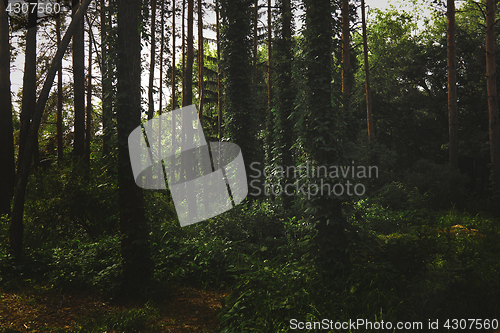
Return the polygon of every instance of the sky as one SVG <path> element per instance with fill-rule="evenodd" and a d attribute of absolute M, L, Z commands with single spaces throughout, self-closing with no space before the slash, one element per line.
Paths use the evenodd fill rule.
<path fill-rule="evenodd" d="M 11 75 L 12 90 L 16 93 L 22 86 L 22 80 L 24 64 L 24 57 L 22 52 L 20 52 L 14 63 L 14 66 Z M 388 1 L 380 0 L 365 0 L 366 5 L 370 8 L 376 8 L 383 9 L 389 6 L 390 2 L 396 7 L 400 7 L 405 2 L 401 0 L 392 0 Z M 206 20 L 210 23 L 215 23 L 215 15 L 209 15 Z M 145 88 L 148 82 L 147 73 L 143 76 L 142 83 Z M 215 35 L 212 36 L 213 33 L 205 29 L 206 36 L 210 38 L 215 38 Z M 99 73 L 99 68 L 93 69 L 93 73 Z M 159 69 L 156 77 L 156 81 L 158 84 Z M 142 55 L 149 60 L 149 57 L 146 53 Z M 146 47 L 144 52 L 148 52 Z M 169 94 L 168 88 L 166 94 Z M 17 105 L 14 106 L 17 108 Z M 369 11 L 368 16 L 369 18 Z"/>

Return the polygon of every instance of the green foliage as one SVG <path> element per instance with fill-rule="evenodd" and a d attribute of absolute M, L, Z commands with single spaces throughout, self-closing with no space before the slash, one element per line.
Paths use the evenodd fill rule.
<path fill-rule="evenodd" d="M 26 202 L 25 241 L 27 245 L 35 248 L 46 245 L 56 245 L 58 241 L 71 239 L 78 237 L 82 240 L 88 239 L 95 240 L 104 235 L 108 235 L 117 230 L 117 216 L 118 212 L 116 186 L 114 179 L 106 175 L 101 167 L 95 166 L 87 177 L 83 165 L 70 165 L 66 168 L 59 168 L 52 166 L 47 170 L 38 170 L 28 185 Z M 92 183 L 89 178 L 93 179 Z"/>
<path fill-rule="evenodd" d="M 150 322 L 159 315 L 159 310 L 153 307 L 149 304 L 146 304 L 144 308 L 133 309 L 129 310 L 104 313 L 97 311 L 77 319 L 77 329 L 73 330 L 72 333 L 99 332 L 106 332 L 110 331 L 127 333 L 151 331 L 152 328 Z"/>
<path fill-rule="evenodd" d="M 49 279 L 49 283 L 56 288 L 71 289 L 79 289 L 83 290 L 91 288 L 108 297 L 115 297 L 121 290 L 121 279 L 122 267 L 120 253 L 120 245 L 117 239 L 111 237 L 96 243 L 82 243 L 77 240 L 67 243 L 53 249 L 52 260 L 50 267 L 50 271 L 47 275 Z"/>

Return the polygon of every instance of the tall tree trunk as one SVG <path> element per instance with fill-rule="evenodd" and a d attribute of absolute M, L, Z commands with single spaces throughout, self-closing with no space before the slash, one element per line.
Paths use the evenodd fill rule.
<path fill-rule="evenodd" d="M 218 133 L 219 141 L 222 141 L 222 108 L 221 104 L 222 90 L 221 80 L 220 61 L 220 22 L 219 24 L 220 15 L 219 0 L 216 0 L 216 33 L 217 55 L 217 85 L 218 89 L 217 98 L 218 125 Z"/>
<path fill-rule="evenodd" d="M 272 38 L 272 24 L 271 26 L 272 13 L 271 0 L 268 0 L 268 18 L 267 16 L 268 22 L 267 40 L 268 52 L 267 72 L 268 80 L 268 121 L 270 124 L 271 120 L 271 116 L 272 96 L 272 72 L 271 68 Z"/>
<path fill-rule="evenodd" d="M 496 200 L 497 213 L 500 212 L 498 201 L 500 196 L 500 126 L 498 112 L 498 105 L 496 81 L 495 52 L 495 34 L 494 30 L 495 20 L 495 0 L 486 0 L 486 66 L 487 88 L 489 115 L 489 132 L 490 148 L 493 189 L 493 195 L 495 202 Z"/>
<path fill-rule="evenodd" d="M 73 154 L 75 158 L 80 158 L 84 156 L 85 144 L 85 92 L 84 83 L 85 79 L 84 74 L 84 39 L 83 35 L 84 31 L 83 26 L 83 20 L 82 20 L 76 30 L 73 37 L 73 65 L 74 87 L 74 133 Z M 74 16 L 80 4 L 80 0 L 72 0 L 72 12 Z"/>
<path fill-rule="evenodd" d="M 343 109 L 345 113 L 349 110 L 350 88 L 349 84 L 350 52 L 350 42 L 349 19 L 349 0 L 342 0 L 342 89 Z"/>
<path fill-rule="evenodd" d="M 154 88 L 154 80 L 155 64 L 156 42 L 155 38 L 156 22 L 156 0 L 152 0 L 151 11 L 151 38 L 150 61 L 149 81 L 148 96 L 148 119 L 152 119 L 154 114 L 154 96 L 153 92 Z M 163 25 L 161 28 L 163 29 Z"/>
<path fill-rule="evenodd" d="M 124 290 L 130 295 L 137 296 L 142 294 L 151 281 L 153 268 L 148 241 L 148 233 L 145 217 L 144 203 L 142 189 L 136 185 L 132 171 L 128 146 L 128 136 L 141 122 L 141 42 L 139 29 L 140 23 L 139 19 L 141 4 L 141 0 L 118 0 L 118 51 L 117 74 L 117 105 L 118 139 L 118 174 L 120 229 L 122 237 L 121 242 L 121 250 L 123 261 Z"/>
<path fill-rule="evenodd" d="M 0 187 L 0 214 L 10 214 L 11 210 L 10 203 L 14 191 L 15 169 L 13 135 L 12 112 L 10 72 L 10 51 L 8 15 L 6 11 L 7 0 L 0 0 L 0 157 Z"/>
<path fill-rule="evenodd" d="M 64 153 L 63 140 L 62 118 L 63 116 L 62 112 L 63 102 L 63 93 L 62 88 L 63 83 L 62 68 L 62 62 L 61 62 L 58 69 L 57 97 L 57 108 L 56 125 L 57 147 L 57 158 L 59 166 L 62 162 Z M 61 44 L 61 14 L 59 13 L 56 18 L 56 34 L 58 48 Z"/>
<path fill-rule="evenodd" d="M 447 51 L 448 73 L 448 109 L 449 131 L 449 164 L 451 168 L 458 169 L 459 165 L 458 146 L 458 123 L 457 100 L 457 92 L 456 79 L 457 73 L 456 62 L 455 23 L 455 0 L 447 0 Z"/>
<path fill-rule="evenodd" d="M 111 20 L 109 10 L 105 3 L 106 0 L 100 0 L 101 40 L 101 63 L 102 101 L 102 109 L 103 143 L 103 155 L 107 158 L 111 151 L 111 141 L 113 134 L 113 122 L 112 99 L 112 87 L 111 68 L 108 57 L 109 44 L 108 35 L 111 29 Z"/>
<path fill-rule="evenodd" d="M 161 6 L 160 16 L 161 15 L 160 21 L 161 31 L 160 42 L 161 40 L 160 49 L 160 57 L 159 90 L 159 114 L 163 113 L 162 112 L 163 106 L 163 55 L 164 51 L 165 35 L 164 37 L 165 29 L 164 19 L 165 11 L 165 5 L 162 1 Z M 175 40 L 172 42 L 175 43 Z"/>
<path fill-rule="evenodd" d="M 204 52 L 203 48 L 204 43 L 203 38 L 203 15 L 202 0 L 198 0 L 198 65 L 199 71 L 198 75 L 199 85 L 199 117 L 201 122 L 203 118 L 203 109 L 204 87 Z"/>
<path fill-rule="evenodd" d="M 372 117 L 372 100 L 370 83 L 369 68 L 368 52 L 367 39 L 366 22 L 365 7 L 365 1 L 361 0 L 362 20 L 363 47 L 364 59 L 365 85 L 366 96 L 367 118 L 368 140 L 370 147 L 374 145 L 375 137 L 374 125 Z"/>
<path fill-rule="evenodd" d="M 22 104 L 20 118 L 21 125 L 19 137 L 19 144 L 18 167 L 23 163 L 23 156 L 26 144 L 27 144 L 27 137 L 31 121 L 34 111 L 36 103 L 36 59 L 37 37 L 37 2 L 36 2 L 30 4 L 28 18 L 28 29 L 26 39 L 25 61 L 24 68 Z M 38 142 L 37 136 L 34 140 Z M 37 153 L 34 158 L 37 159 Z"/>
<path fill-rule="evenodd" d="M 188 5 L 187 16 L 187 53 L 186 66 L 184 74 L 184 82 L 185 86 L 183 86 L 183 105 L 188 106 L 192 104 L 192 74 L 194 57 L 193 48 L 193 6 L 194 0 L 187 0 Z"/>
<path fill-rule="evenodd" d="M 24 206 L 26 190 L 30 168 L 30 161 L 36 146 L 36 139 L 38 135 L 38 131 L 49 94 L 57 71 L 62 58 L 77 27 L 82 21 L 83 16 L 91 0 L 83 0 L 82 4 L 73 18 L 64 36 L 50 67 L 36 105 L 31 125 L 29 129 L 25 148 L 23 152 L 23 162 L 19 167 L 17 175 L 17 181 L 14 194 L 14 199 L 11 222 L 9 228 L 9 245 L 10 251 L 16 259 L 20 259 L 22 254 L 23 244 L 23 222 Z"/>
<path fill-rule="evenodd" d="M 258 2 L 260 0 L 255 0 L 254 2 L 254 6 L 253 27 L 253 46 L 252 61 L 254 69 L 254 85 L 253 83 L 254 88 L 256 87 L 257 83 L 256 84 L 257 72 L 257 62 L 258 40 L 258 11 L 259 7 Z"/>
<path fill-rule="evenodd" d="M 90 165 L 91 143 L 92 137 L 91 139 L 92 133 L 92 109 L 93 111 L 92 104 L 92 27 L 89 23 L 89 46 L 88 67 L 88 71 L 86 83 L 87 93 L 86 118 L 86 124 L 85 147 L 85 160 L 88 166 Z"/>
<path fill-rule="evenodd" d="M 176 27 L 175 23 L 176 9 L 176 4 L 175 0 L 172 0 L 172 110 L 175 110 L 177 108 L 176 105 L 176 61 L 175 57 L 176 55 Z M 172 122 L 173 126 L 174 122 Z"/>
<path fill-rule="evenodd" d="M 306 6 L 306 16 L 305 47 L 308 51 L 306 55 L 307 66 L 306 70 L 306 87 L 307 95 L 306 100 L 307 106 L 304 112 L 306 116 L 303 129 L 305 136 L 305 146 L 312 159 L 319 165 L 333 165 L 339 156 L 333 152 L 338 151 L 338 143 L 329 126 L 323 126 L 327 122 L 335 122 L 335 111 L 332 107 L 332 89 L 331 84 L 333 75 L 331 54 L 333 47 L 332 42 L 333 38 L 332 9 L 330 0 L 305 0 Z M 348 235 L 345 231 L 347 227 L 347 221 L 342 211 L 342 202 L 335 196 L 321 195 L 315 200 L 308 201 L 307 207 L 315 212 L 315 228 L 318 236 L 314 240 L 314 250 L 317 254 L 315 259 L 317 265 L 324 277 L 325 283 L 331 282 L 333 278 L 342 276 L 344 270 L 348 270 L 350 263 L 349 253 L 347 249 L 349 245 Z M 319 136 L 323 140 L 316 140 Z"/>
<path fill-rule="evenodd" d="M 182 0 L 182 22 L 181 27 L 182 31 L 181 35 L 182 61 L 182 106 L 185 106 L 184 102 L 185 92 L 185 87 L 186 83 L 185 82 L 185 14 L 186 0 Z"/>
<path fill-rule="evenodd" d="M 275 75 L 276 87 L 275 91 L 276 101 L 277 118 L 275 124 L 275 137 L 277 137 L 277 147 L 279 164 L 283 166 L 289 166 L 294 165 L 292 156 L 293 132 L 289 129 L 293 128 L 293 124 L 289 118 L 294 106 L 294 100 L 295 94 L 292 89 L 292 21 L 291 0 L 281 0 L 281 36 L 276 36 L 275 48 L 276 59 L 275 63 L 276 69 Z M 284 210 L 291 210 L 292 197 L 287 195 L 282 196 Z M 285 176 L 282 181 L 283 189 L 286 184 L 293 183 L 293 179 Z"/>

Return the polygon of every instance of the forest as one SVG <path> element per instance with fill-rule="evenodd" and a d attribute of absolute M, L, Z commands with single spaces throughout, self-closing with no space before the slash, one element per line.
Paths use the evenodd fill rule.
<path fill-rule="evenodd" d="M 495 32 L 500 16 L 496 0 L 413 0 L 378 8 L 369 0 L 254 0 L 0 0 L 0 333 L 31 332 L 399 332 L 500 331 L 500 127 L 496 70 L 500 37 Z"/>

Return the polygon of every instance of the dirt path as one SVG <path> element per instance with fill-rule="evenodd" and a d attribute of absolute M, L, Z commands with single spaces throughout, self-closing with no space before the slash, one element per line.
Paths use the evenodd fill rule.
<path fill-rule="evenodd" d="M 24 292 L 0 292 L 0 332 L 7 328 L 23 332 L 70 332 L 75 331 L 84 326 L 94 329 L 90 323 L 98 320 L 95 318 L 113 318 L 120 321 L 122 317 L 126 320 L 131 316 L 122 313 L 136 313 L 145 308 L 144 304 L 129 302 L 109 303 L 84 294 L 62 294 L 34 289 Z M 180 287 L 175 290 L 170 301 L 152 305 L 141 313 L 155 312 L 150 315 L 142 315 L 147 321 L 147 328 L 139 331 L 150 332 L 217 332 L 218 318 L 218 311 L 221 305 L 221 299 L 227 294 L 221 291 L 205 290 L 190 287 Z M 97 323 L 94 332 L 100 332 Z M 106 332 L 120 332 L 120 330 Z"/>

